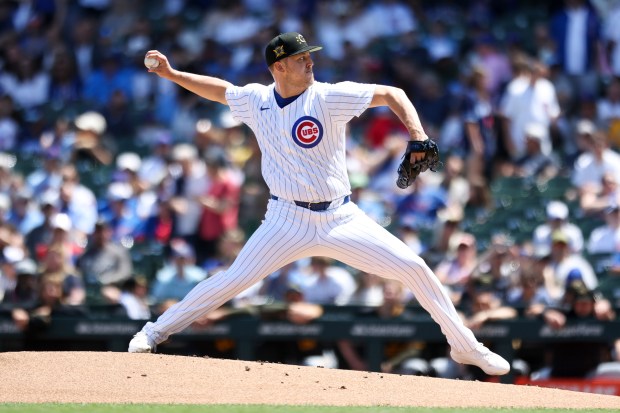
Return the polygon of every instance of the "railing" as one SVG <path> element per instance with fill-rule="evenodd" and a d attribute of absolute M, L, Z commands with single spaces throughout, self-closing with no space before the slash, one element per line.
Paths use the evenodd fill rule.
<path fill-rule="evenodd" d="M 364 344 L 369 370 L 379 371 L 383 356 L 383 344 L 388 341 L 416 341 L 446 343 L 445 338 L 436 323 L 427 316 L 417 316 L 406 319 L 383 319 L 368 317 L 360 317 L 344 312 L 325 313 L 327 314 L 314 322 L 302 325 L 281 321 L 267 321 L 254 316 L 244 315 L 233 316 L 206 328 L 190 328 L 171 337 L 176 346 L 203 341 L 226 339 L 235 340 L 236 358 L 244 360 L 255 360 L 256 347 L 264 341 L 294 340 L 304 338 L 328 341 L 346 339 Z M 45 331 L 27 335 L 18 330 L 9 317 L 0 316 L 0 351 L 6 351 L 8 341 L 14 346 L 22 340 L 35 340 L 44 346 L 62 340 L 73 340 L 96 344 L 98 349 L 124 352 L 132 335 L 142 327 L 145 322 L 120 318 L 55 318 Z M 620 321 L 603 322 L 592 320 L 574 322 L 559 330 L 554 330 L 539 320 L 517 319 L 508 321 L 489 323 L 475 332 L 478 339 L 491 344 L 496 351 L 509 360 L 514 359 L 513 340 L 519 340 L 523 342 L 588 341 L 612 342 L 620 337 Z M 513 382 L 514 378 L 509 375 L 502 378 L 502 382 Z"/>

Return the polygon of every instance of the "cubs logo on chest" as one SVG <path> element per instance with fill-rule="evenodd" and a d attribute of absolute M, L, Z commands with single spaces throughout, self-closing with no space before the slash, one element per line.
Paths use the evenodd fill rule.
<path fill-rule="evenodd" d="M 292 128 L 292 138 L 297 145 L 305 149 L 312 148 L 319 144 L 323 137 L 323 127 L 319 121 L 315 118 L 310 116 L 303 116 L 295 122 Z"/>

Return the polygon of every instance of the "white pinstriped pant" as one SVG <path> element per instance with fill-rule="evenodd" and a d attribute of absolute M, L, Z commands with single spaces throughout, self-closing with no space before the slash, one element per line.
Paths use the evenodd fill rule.
<path fill-rule="evenodd" d="M 396 237 L 371 219 L 352 202 L 325 211 L 315 212 L 295 205 L 285 200 L 270 200 L 265 218 L 262 224 L 249 239 L 232 265 L 226 270 L 218 273 L 201 282 L 190 291 L 185 298 L 168 309 L 154 323 L 148 322 L 142 330 L 157 343 L 165 341 L 169 335 L 182 331 L 198 318 L 219 307 L 244 290 L 288 263 L 312 256 L 323 256 L 330 257 L 360 270 L 387 278 L 399 280 L 414 293 L 417 299 L 439 325 L 449 344 L 455 351 L 469 351 L 478 343 L 471 330 L 464 325 L 444 289 L 425 262 Z"/>

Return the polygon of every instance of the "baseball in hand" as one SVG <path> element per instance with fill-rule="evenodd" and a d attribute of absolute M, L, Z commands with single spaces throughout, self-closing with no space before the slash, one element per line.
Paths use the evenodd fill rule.
<path fill-rule="evenodd" d="M 159 62 L 157 59 L 149 57 L 145 57 L 144 62 L 145 66 L 150 69 L 155 68 L 159 66 Z"/>

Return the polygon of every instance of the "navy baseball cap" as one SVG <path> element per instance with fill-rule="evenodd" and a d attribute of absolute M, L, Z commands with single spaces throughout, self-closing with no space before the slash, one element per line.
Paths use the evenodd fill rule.
<path fill-rule="evenodd" d="M 322 46 L 312 46 L 308 45 L 304 37 L 300 34 L 296 32 L 287 32 L 274 37 L 268 44 L 265 51 L 265 57 L 267 65 L 270 66 L 274 63 L 287 57 L 306 52 L 311 52 L 321 50 Z"/>

